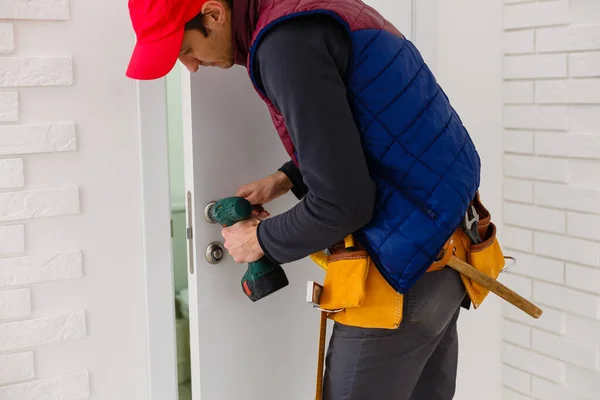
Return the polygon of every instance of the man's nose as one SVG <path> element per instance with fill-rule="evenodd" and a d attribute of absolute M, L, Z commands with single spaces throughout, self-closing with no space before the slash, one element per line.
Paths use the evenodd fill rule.
<path fill-rule="evenodd" d="M 198 64 L 187 64 L 186 67 L 188 70 L 188 71 L 193 73 L 197 71 L 198 69 Z"/>
<path fill-rule="evenodd" d="M 180 56 L 179 59 L 182 64 L 187 68 L 189 72 L 193 72 L 192 73 L 197 71 L 199 66 L 199 62 L 195 59 L 193 57 L 185 56 Z"/>

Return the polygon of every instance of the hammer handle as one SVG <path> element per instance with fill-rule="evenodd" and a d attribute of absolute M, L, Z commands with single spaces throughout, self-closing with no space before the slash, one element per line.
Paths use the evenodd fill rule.
<path fill-rule="evenodd" d="M 461 260 L 454 256 L 452 256 L 448 262 L 448 266 L 476 282 L 533 317 L 537 319 L 542 315 L 542 310 L 538 307 L 510 289 L 498 281 L 486 275 L 471 265 Z"/>

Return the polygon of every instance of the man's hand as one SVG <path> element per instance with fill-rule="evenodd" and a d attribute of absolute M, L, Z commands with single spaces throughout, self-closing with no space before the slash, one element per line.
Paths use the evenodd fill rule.
<path fill-rule="evenodd" d="M 258 206 L 254 215 L 264 219 L 270 215 L 261 206 L 287 193 L 292 188 L 292 184 L 288 177 L 282 171 L 277 171 L 269 176 L 241 186 L 236 193 L 235 196 L 243 197 L 253 205 Z"/>
<path fill-rule="evenodd" d="M 247 263 L 259 260 L 264 254 L 259 244 L 257 236 L 257 227 L 260 222 L 260 218 L 254 217 L 249 219 L 239 222 L 229 227 L 223 227 L 221 233 L 225 241 L 224 246 L 233 258 L 236 263 Z"/>

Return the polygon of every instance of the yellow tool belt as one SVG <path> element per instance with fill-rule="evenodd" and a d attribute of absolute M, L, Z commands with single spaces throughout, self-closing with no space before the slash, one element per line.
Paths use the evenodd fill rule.
<path fill-rule="evenodd" d="M 368 328 L 383 328 L 396 329 L 402 321 L 403 295 L 395 291 L 382 276 L 365 249 L 354 241 L 353 235 L 349 235 L 344 241 L 329 249 L 329 255 L 321 251 L 311 255 L 312 260 L 326 271 L 319 305 L 321 309 L 327 311 L 327 318 L 346 325 Z M 479 214 L 478 229 L 482 241 L 474 246 L 464 231 L 459 227 L 446 243 L 438 260 L 428 268 L 428 272 L 436 271 L 445 267 L 451 255 L 458 258 L 496 280 L 505 263 L 505 258 L 496 236 L 496 227 L 491 221 L 491 213 L 482 205 L 478 193 L 472 204 Z M 489 293 L 487 289 L 461 274 L 467 293 L 473 304 L 474 308 L 478 308 Z"/>
<path fill-rule="evenodd" d="M 349 235 L 343 242 L 329 249 L 329 255 L 321 251 L 311 255 L 312 260 L 326 271 L 319 303 L 321 311 L 321 325 L 319 349 L 319 362 L 317 372 L 317 400 L 321 398 L 325 332 L 327 318 L 345 325 L 367 328 L 395 329 L 400 326 L 403 314 L 403 295 L 394 290 L 382 276 L 365 249 L 355 242 L 353 236 Z M 505 265 L 505 258 L 496 236 L 496 228 L 491 221 L 491 215 L 481 202 L 478 193 L 472 204 L 479 214 L 478 229 L 482 242 L 474 246 L 462 228 L 457 229 L 445 245 L 438 260 L 428 268 L 427 273 L 443 269 L 452 255 L 468 263 L 495 280 Z M 490 291 L 462 274 L 461 278 L 474 308 L 478 308 Z"/>

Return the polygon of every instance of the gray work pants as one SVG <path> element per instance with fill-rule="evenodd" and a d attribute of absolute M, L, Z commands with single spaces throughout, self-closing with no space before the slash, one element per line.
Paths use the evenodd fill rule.
<path fill-rule="evenodd" d="M 402 323 L 398 329 L 366 329 L 334 324 L 333 330 L 326 357 L 323 396 L 323 400 L 451 400 L 454 396 L 457 367 L 458 343 L 456 324 L 462 302 L 465 296 L 465 288 L 457 272 L 449 268 L 424 274 L 404 297 L 404 313 Z"/>

